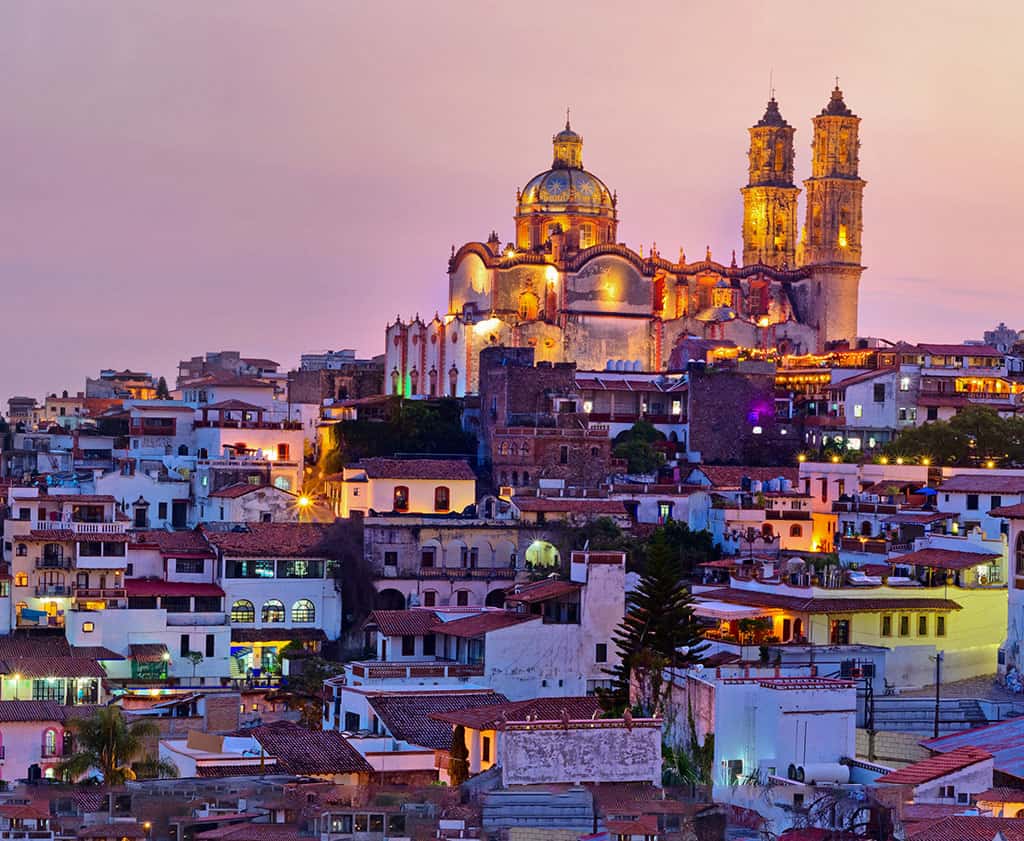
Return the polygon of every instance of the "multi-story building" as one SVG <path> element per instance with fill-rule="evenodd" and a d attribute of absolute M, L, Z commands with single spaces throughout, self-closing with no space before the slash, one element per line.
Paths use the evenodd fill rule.
<path fill-rule="evenodd" d="M 279 378 L 279 363 L 269 359 L 242 357 L 238 351 L 221 351 L 219 352 L 208 352 L 202 356 L 195 356 L 179 362 L 176 385 L 180 388 L 186 381 L 199 379 L 208 375 L 231 375 L 239 377 L 257 377 L 271 380 Z"/>
<path fill-rule="evenodd" d="M 465 460 L 424 458 L 406 459 L 369 458 L 345 467 L 341 473 L 325 477 L 325 493 L 338 517 L 364 516 L 379 513 L 447 515 L 463 513 L 476 503 L 476 474 Z"/>
<path fill-rule="evenodd" d="M 113 369 L 103 369 L 97 379 L 87 378 L 85 396 L 89 398 L 147 400 L 156 399 L 158 382 L 151 374 L 144 372 L 134 372 L 127 369 L 120 371 Z"/>

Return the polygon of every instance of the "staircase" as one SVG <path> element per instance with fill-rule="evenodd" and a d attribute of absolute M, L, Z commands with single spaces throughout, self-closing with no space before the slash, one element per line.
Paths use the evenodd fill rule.
<path fill-rule="evenodd" d="M 934 734 L 935 710 L 935 699 L 921 698 L 880 697 L 876 696 L 874 702 L 875 729 L 882 731 L 895 731 L 930 735 Z M 939 733 L 942 735 L 991 724 L 977 699 L 942 699 L 939 708 Z"/>

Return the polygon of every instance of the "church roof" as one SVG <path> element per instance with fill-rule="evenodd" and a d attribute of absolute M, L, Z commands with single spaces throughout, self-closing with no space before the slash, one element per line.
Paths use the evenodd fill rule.
<path fill-rule="evenodd" d="M 534 176 L 523 189 L 520 202 L 522 206 L 534 204 L 549 205 L 561 205 L 574 204 L 585 210 L 589 207 L 603 207 L 609 210 L 613 208 L 610 190 L 599 178 L 580 168 L 554 168 Z"/>
<path fill-rule="evenodd" d="M 852 117 L 856 116 L 844 102 L 842 90 L 837 85 L 832 92 L 830 100 L 822 110 L 819 116 L 837 116 Z"/>
<path fill-rule="evenodd" d="M 767 104 L 766 110 L 762 118 L 756 123 L 757 127 L 789 127 L 789 125 L 780 113 L 777 102 L 773 95 Z"/>

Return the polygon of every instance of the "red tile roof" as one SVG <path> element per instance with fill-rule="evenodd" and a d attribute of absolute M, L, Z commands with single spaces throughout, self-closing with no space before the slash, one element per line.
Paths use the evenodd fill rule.
<path fill-rule="evenodd" d="M 397 739 L 422 747 L 439 750 L 449 750 L 452 742 L 452 730 L 450 724 L 432 719 L 432 714 L 479 706 L 489 706 L 508 703 L 508 699 L 503 695 L 490 691 L 460 692 L 456 690 L 451 692 L 423 693 L 412 693 L 408 692 L 370 696 L 367 701 L 392 735 Z"/>
<path fill-rule="evenodd" d="M 312 731 L 294 722 L 281 721 L 236 731 L 235 735 L 251 736 L 256 739 L 266 752 L 277 759 L 275 771 L 301 775 L 349 773 L 370 773 L 372 769 L 363 757 L 351 746 L 346 738 L 336 731 Z"/>
<path fill-rule="evenodd" d="M 908 835 L 908 841 L 995 841 L 998 832 L 1002 834 L 1000 841 L 1024 841 L 1024 819 L 1014 818 L 999 818 L 976 816 L 951 816 L 925 826 Z"/>
<path fill-rule="evenodd" d="M 322 558 L 330 557 L 331 551 L 326 544 L 330 525 L 321 523 L 249 523 L 237 529 L 219 530 L 204 526 L 202 530 L 206 539 L 227 557 L 254 557 L 287 558 L 305 557 Z"/>
<path fill-rule="evenodd" d="M 224 590 L 218 585 L 212 583 L 196 582 L 167 581 L 153 578 L 139 579 L 128 578 L 124 583 L 128 597 L 185 596 L 210 596 L 221 597 L 225 595 Z"/>
<path fill-rule="evenodd" d="M 476 475 L 467 462 L 460 459 L 406 459 L 368 458 L 349 466 L 349 469 L 363 470 L 370 479 L 419 479 L 432 480 L 475 481 Z"/>
<path fill-rule="evenodd" d="M 38 805 L 31 803 L 24 804 L 12 803 L 0 805 L 0 816 L 10 819 L 48 820 L 51 816 L 48 808 L 45 809 Z"/>
<path fill-rule="evenodd" d="M 111 839 L 113 841 L 120 839 L 141 839 L 147 837 L 148 833 L 142 826 L 135 822 L 128 822 L 119 821 L 110 823 L 91 824 L 81 828 L 77 832 L 77 838 Z"/>
<path fill-rule="evenodd" d="M 133 545 L 141 548 L 156 547 L 164 557 L 177 557 L 214 558 L 216 555 L 199 530 L 174 531 L 158 530 L 133 531 L 131 541 Z"/>
<path fill-rule="evenodd" d="M 1005 517 L 1013 519 L 1019 519 L 1024 518 L 1024 503 L 1014 505 L 997 507 L 990 510 L 989 515 L 995 517 Z"/>
<path fill-rule="evenodd" d="M 62 722 L 66 720 L 66 708 L 57 702 L 49 701 L 26 701 L 0 701 L 0 722 Z"/>
<path fill-rule="evenodd" d="M 926 548 L 898 556 L 888 558 L 888 564 L 904 564 L 938 568 L 950 570 L 960 570 L 988 563 L 1001 557 L 1000 553 L 976 553 L 934 548 Z"/>
<path fill-rule="evenodd" d="M 386 636 L 421 636 L 433 632 L 436 627 L 442 623 L 437 614 L 432 610 L 420 609 L 409 609 L 407 610 L 375 610 L 370 613 L 363 626 L 368 627 L 376 627 L 380 633 Z"/>
<path fill-rule="evenodd" d="M 975 795 L 975 801 L 983 801 L 1001 803 L 1024 802 L 1024 789 L 1020 789 L 1007 787 L 995 787 Z"/>
<path fill-rule="evenodd" d="M 302 834 L 296 824 L 284 824 L 244 822 L 246 823 L 231 824 L 198 833 L 195 837 L 201 841 L 217 841 L 221 839 L 225 841 L 297 841 L 301 838 L 310 836 Z"/>
<path fill-rule="evenodd" d="M 953 476 L 936 489 L 941 493 L 952 492 L 965 493 L 1024 494 L 1024 475 L 1001 475 L 993 473 L 982 474 L 964 474 Z"/>
<path fill-rule="evenodd" d="M 530 720 L 549 721 L 560 721 L 566 714 L 570 720 L 592 719 L 601 709 L 600 702 L 593 696 L 568 696 L 530 699 L 494 705 L 470 707 L 449 712 L 431 713 L 431 718 L 453 725 L 460 724 L 475 730 L 497 729 L 503 722 L 522 722 Z"/>
<path fill-rule="evenodd" d="M 838 390 L 843 390 L 848 386 L 870 381 L 878 377 L 894 373 L 897 369 L 894 367 L 882 367 L 851 376 L 831 384 L 831 388 Z"/>
<path fill-rule="evenodd" d="M 981 762 L 993 759 L 993 755 L 987 751 L 973 746 L 965 746 L 943 754 L 937 754 L 877 778 L 874 784 L 899 785 L 918 785 L 938 779 Z"/>
<path fill-rule="evenodd" d="M 628 514 L 624 501 L 616 500 L 571 498 L 530 497 L 513 497 L 512 502 L 521 512 L 570 513 L 619 516 Z"/>
<path fill-rule="evenodd" d="M 206 410 L 229 411 L 264 412 L 268 410 L 264 407 L 236 399 L 229 399 L 210 404 L 206 404 L 200 407 Z"/>
<path fill-rule="evenodd" d="M 715 590 L 698 593 L 700 600 L 719 601 L 750 606 L 776 608 L 805 613 L 832 613 L 875 612 L 885 610 L 912 609 L 935 610 L 958 610 L 962 608 L 956 601 L 940 598 L 883 597 L 817 598 L 807 598 L 733 588 L 723 588 Z"/>
<path fill-rule="evenodd" d="M 222 488 L 209 494 L 210 498 L 223 498 L 230 499 L 239 498 L 256 491 L 272 490 L 285 494 L 292 495 L 287 492 L 268 484 L 255 484 L 244 482 L 240 482 Z"/>
<path fill-rule="evenodd" d="M 917 348 L 922 350 L 929 354 L 950 356 L 1005 357 L 1004 353 L 993 347 L 985 345 L 947 344 L 918 344 Z"/>
<path fill-rule="evenodd" d="M 530 621 L 540 621 L 540 616 L 520 614 L 509 611 L 490 610 L 444 623 L 441 627 L 436 629 L 438 633 L 461 638 L 475 638 L 490 632 L 502 629 Z"/>
<path fill-rule="evenodd" d="M 525 585 L 513 593 L 506 595 L 506 601 L 531 604 L 569 595 L 582 589 L 582 583 L 555 579 L 546 579 Z"/>
<path fill-rule="evenodd" d="M 0 674 L 20 674 L 28 678 L 106 677 L 106 673 L 94 657 L 88 656 L 92 651 L 86 650 L 86 654 L 75 650 L 64 638 L 42 637 L 37 639 L 4 637 L 0 639 Z M 119 655 L 112 655 L 119 660 Z"/>
<path fill-rule="evenodd" d="M 179 388 L 202 386 L 244 387 L 271 389 L 273 385 L 259 378 L 228 373 L 211 373 L 198 377 L 182 381 Z"/>
<path fill-rule="evenodd" d="M 720 488 L 739 488 L 743 478 L 748 478 L 754 481 L 765 482 L 781 478 L 788 480 L 795 485 L 799 478 L 799 469 L 795 467 L 768 467 L 699 465 L 693 469 L 699 471 L 705 475 L 713 487 Z"/>

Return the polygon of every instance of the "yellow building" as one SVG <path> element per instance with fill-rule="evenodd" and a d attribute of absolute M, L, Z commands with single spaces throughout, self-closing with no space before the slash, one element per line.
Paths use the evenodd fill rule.
<path fill-rule="evenodd" d="M 325 479 L 325 492 L 338 517 L 347 518 L 357 514 L 365 516 L 372 513 L 427 514 L 445 514 L 460 513 L 476 503 L 476 476 L 467 462 L 459 459 L 403 459 L 369 458 L 347 467 L 341 472 Z"/>

